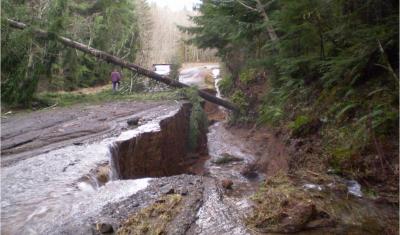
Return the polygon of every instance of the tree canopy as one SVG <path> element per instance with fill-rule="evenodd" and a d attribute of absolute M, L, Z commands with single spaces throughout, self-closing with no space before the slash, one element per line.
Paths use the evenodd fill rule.
<path fill-rule="evenodd" d="M 23 104 L 27 105 L 31 102 L 33 95 L 37 89 L 56 90 L 72 90 L 78 87 L 85 87 L 103 83 L 108 80 L 108 74 L 112 66 L 104 64 L 100 66 L 98 61 L 73 49 L 65 48 L 55 41 L 34 38 L 31 31 L 16 31 L 9 28 L 4 19 L 8 18 L 20 21 L 49 32 L 53 34 L 58 34 L 72 38 L 90 46 L 103 50 L 130 61 L 134 61 L 140 45 L 137 5 L 144 2 L 124 0 L 119 1 L 103 0 L 92 1 L 40 0 L 38 1 L 2 1 L 2 53 L 1 57 L 2 71 L 2 101 L 11 104 Z"/>

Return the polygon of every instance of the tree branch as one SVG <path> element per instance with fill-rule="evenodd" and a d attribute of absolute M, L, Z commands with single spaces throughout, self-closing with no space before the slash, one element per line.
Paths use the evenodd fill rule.
<path fill-rule="evenodd" d="M 256 12 L 258 12 L 260 11 L 256 8 L 254 8 L 250 6 L 239 0 L 234 0 L 246 8 Z"/>
<path fill-rule="evenodd" d="M 107 62 L 127 69 L 150 78 L 159 82 L 161 82 L 173 87 L 180 88 L 186 88 L 190 86 L 165 76 L 160 75 L 150 70 L 148 70 L 136 64 L 130 63 L 110 54 L 91 47 L 87 45 L 74 41 L 68 38 L 62 36 L 54 35 L 54 39 L 58 41 L 64 45 L 81 51 L 85 53 Z M 221 99 L 201 90 L 197 90 L 199 96 L 208 101 L 224 107 L 234 111 L 238 111 L 238 108 L 233 104 L 228 101 Z M 11 27 L 22 30 L 29 27 L 26 24 L 9 19 L 6 19 L 7 22 Z M 38 29 L 32 29 L 38 36 L 43 37 L 44 35 L 48 35 L 48 33 L 42 30 Z M 48 37 L 43 38 L 49 39 Z"/>

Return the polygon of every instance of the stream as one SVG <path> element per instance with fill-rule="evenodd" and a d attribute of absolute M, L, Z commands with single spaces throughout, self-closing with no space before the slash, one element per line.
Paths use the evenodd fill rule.
<path fill-rule="evenodd" d="M 69 220 L 79 221 L 96 215 L 107 203 L 119 201 L 148 186 L 149 178 L 133 180 L 118 180 L 112 168 L 111 153 L 114 142 L 135 136 L 143 132 L 156 131 L 159 127 L 159 122 L 167 117 L 174 115 L 179 109 L 179 105 L 167 106 L 136 114 L 144 120 L 151 120 L 132 130 L 127 130 L 116 136 L 107 138 L 101 141 L 78 146 L 72 145 L 20 161 L 14 165 L 1 168 L 1 228 L 2 234 L 51 234 L 52 228 Z M 100 182 L 95 170 L 102 167 L 105 171 L 105 182 Z"/>
<path fill-rule="evenodd" d="M 245 177 L 240 173 L 243 168 L 250 165 L 256 161 L 254 150 L 244 144 L 240 137 L 233 135 L 230 131 L 226 129 L 226 121 L 218 121 L 209 127 L 207 136 L 209 158 L 204 165 L 210 179 L 205 184 L 205 188 L 203 205 L 198 212 L 198 219 L 196 223 L 197 228 L 195 234 L 233 234 L 237 235 L 246 234 L 251 234 L 244 224 L 243 219 L 247 214 L 251 212 L 252 203 L 249 197 L 256 192 L 260 183 L 266 177 L 254 171 L 254 175 L 249 179 Z M 196 85 L 201 88 L 207 87 L 203 74 L 205 70 L 210 70 L 215 82 L 214 86 L 216 90 L 216 96 L 221 98 L 221 94 L 218 85 L 221 80 L 219 65 L 208 65 L 200 67 L 188 69 L 181 72 L 180 82 L 187 82 L 192 85 Z M 226 190 L 216 186 L 227 180 L 232 182 L 232 188 Z M 218 161 L 227 156 L 235 158 L 235 161 L 219 164 Z M 223 107 L 218 107 L 219 112 L 226 116 L 226 111 Z"/>
<path fill-rule="evenodd" d="M 150 177 L 132 180 L 118 180 L 113 164 L 111 154 L 115 141 L 127 139 L 145 132 L 151 132 L 159 129 L 159 122 L 177 112 L 179 105 L 174 105 L 136 114 L 144 120 L 150 120 L 133 129 L 122 131 L 120 134 L 82 145 L 72 145 L 64 147 L 22 160 L 12 165 L 2 167 L 1 176 L 1 228 L 2 234 L 53 234 L 56 228 L 62 226 L 67 221 L 78 224 L 85 220 L 96 216 L 106 204 L 118 202 L 147 187 L 151 181 Z M 195 230 L 197 234 L 227 233 L 240 234 L 246 234 L 246 229 L 240 221 L 244 211 L 250 207 L 250 202 L 246 198 L 255 191 L 261 176 L 249 181 L 238 172 L 242 167 L 254 161 L 254 157 L 241 145 L 240 140 L 231 135 L 224 127 L 223 122 L 218 122 L 209 127 L 208 140 L 208 146 L 210 158 L 205 165 L 210 177 L 206 182 L 207 187 L 204 196 L 204 203 L 199 211 Z M 221 188 L 217 186 L 220 179 L 231 179 L 236 193 L 226 197 L 222 200 Z M 189 83 L 203 83 L 200 78 L 201 69 L 194 68 L 189 71 L 189 77 L 183 72 L 182 80 L 189 79 Z M 228 154 L 240 158 L 240 161 L 219 165 L 212 163 L 224 154 Z M 213 66 L 209 66 L 204 69 L 213 69 L 214 74 L 220 68 Z M 83 225 L 80 234 L 86 234 L 89 230 Z M 103 179 L 99 180 L 99 169 L 103 171 Z"/>
<path fill-rule="evenodd" d="M 194 218 L 186 223 L 190 228 L 179 234 L 228 234 L 232 235 L 255 234 L 245 226 L 243 218 L 252 213 L 253 203 L 250 198 L 258 189 L 260 184 L 267 177 L 263 174 L 252 170 L 248 174 L 242 173 L 256 162 L 257 153 L 253 146 L 227 128 L 226 121 L 217 121 L 209 126 L 207 136 L 208 158 L 204 164 L 204 176 L 179 175 L 171 177 L 152 178 L 146 177 L 138 179 L 120 180 L 113 155 L 118 147 L 116 143 L 136 138 L 140 139 L 142 134 L 155 133 L 161 129 L 161 122 L 177 114 L 183 108 L 180 102 L 172 102 L 136 112 L 120 118 L 115 125 L 121 127 L 119 132 L 101 136 L 89 142 L 69 145 L 24 159 L 1 168 L 1 234 L 61 234 L 94 234 L 93 221 L 108 213 L 109 218 L 114 219 L 128 216 L 133 207 L 142 208 L 173 189 L 175 193 L 181 191 L 190 198 L 195 198 L 192 193 L 198 193 L 202 199 L 197 202 L 199 206 L 189 213 Z M 179 81 L 203 88 L 215 86 L 217 96 L 222 97 L 218 88 L 219 76 L 219 66 L 210 64 L 182 70 Z M 372 223 L 361 221 L 371 211 L 375 211 L 376 207 L 369 206 L 370 202 L 359 199 L 361 195 L 360 186 L 357 182 L 347 181 L 349 194 L 355 195 L 354 202 L 346 199 L 343 203 L 343 215 L 349 214 L 348 224 L 359 222 L 367 225 Z M 303 189 L 321 191 L 323 186 L 305 183 Z M 127 119 L 140 118 L 138 125 L 133 127 L 127 127 Z M 213 76 L 215 84 L 207 84 L 204 78 L 207 73 Z M 217 111 L 222 117 L 226 115 L 224 108 L 218 107 Z M 360 229 L 360 225 L 355 224 L 357 234 L 364 234 L 364 230 Z M 141 200 L 132 203 L 132 195 L 138 195 Z M 385 218 L 377 212 L 373 219 Z M 342 231 L 354 231 L 347 228 Z M 176 134 L 176 128 L 171 132 Z M 224 186 L 227 181 L 230 185 Z M 391 211 L 385 214 L 391 215 Z M 307 230 L 304 234 L 310 234 Z M 139 164 L 135 161 L 134 166 Z"/>

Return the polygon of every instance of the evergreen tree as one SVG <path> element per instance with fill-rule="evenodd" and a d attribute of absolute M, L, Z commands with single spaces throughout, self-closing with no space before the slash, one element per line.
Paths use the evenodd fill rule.
<path fill-rule="evenodd" d="M 332 161 L 363 168 L 367 173 L 370 166 L 362 166 L 366 161 L 359 164 L 345 161 L 355 155 L 374 150 L 380 155 L 380 159 L 395 155 L 382 156 L 382 143 L 389 143 L 393 146 L 399 146 L 391 140 L 398 139 L 398 99 L 399 83 L 398 72 L 399 54 L 398 1 L 390 0 L 348 0 L 344 1 L 316 0 L 282 0 L 278 1 L 264 0 L 204 0 L 202 5 L 198 8 L 199 15 L 191 18 L 196 26 L 181 29 L 193 35 L 189 42 L 204 48 L 215 48 L 232 75 L 223 80 L 221 89 L 229 91 L 228 87 L 237 86 L 232 91 L 231 98 L 244 108 L 249 106 L 250 97 L 246 97 L 244 91 L 251 91 L 251 77 L 256 77 L 254 71 L 268 71 L 270 88 L 265 91 L 265 99 L 259 110 L 259 121 L 270 123 L 293 123 L 290 127 L 295 129 L 298 123 L 306 123 L 310 120 L 324 120 L 325 124 L 324 136 L 332 149 Z"/>
<path fill-rule="evenodd" d="M 138 13 L 135 5 L 138 1 L 125 0 L 121 1 L 101 0 L 90 2 L 59 0 L 50 1 L 46 0 L 34 1 L 12 1 L 4 0 L 2 4 L 2 53 L 1 57 L 2 71 L 2 101 L 8 104 L 28 106 L 32 100 L 39 84 L 47 89 L 59 90 L 60 89 L 71 90 L 81 87 L 91 86 L 108 82 L 111 65 L 105 64 L 99 66 L 100 62 L 81 53 L 64 47 L 55 41 L 51 40 L 52 36 L 56 34 L 65 36 L 105 51 L 130 61 L 135 61 L 137 52 L 140 45 L 139 40 Z M 28 31 L 18 31 L 10 29 L 4 19 L 14 19 L 49 32 L 48 39 L 38 39 Z"/>

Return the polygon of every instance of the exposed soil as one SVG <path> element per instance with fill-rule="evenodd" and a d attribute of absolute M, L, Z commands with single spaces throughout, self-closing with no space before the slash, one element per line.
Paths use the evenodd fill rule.
<path fill-rule="evenodd" d="M 268 177 L 272 176 L 281 171 L 283 172 L 287 172 L 289 168 L 288 164 L 289 160 L 289 154 L 286 146 L 272 131 L 265 127 L 259 127 L 255 125 L 250 126 L 248 125 L 237 125 L 235 126 L 230 126 L 228 129 L 232 134 L 243 142 L 251 151 L 255 153 L 256 159 L 256 166 L 259 171 L 263 173 Z"/>
<path fill-rule="evenodd" d="M 159 123 L 154 125 L 141 126 L 132 131 L 132 135 L 127 138 L 122 137 L 117 139 L 113 146 L 112 157 L 115 169 L 119 176 L 118 179 L 133 179 L 147 177 L 158 177 L 175 175 L 185 173 L 186 171 L 188 147 L 189 126 L 191 107 L 190 103 L 183 103 L 178 111 L 173 111 L 174 115 L 165 117 L 165 114 L 160 115 Z M 200 133 L 199 137 L 206 134 Z"/>

